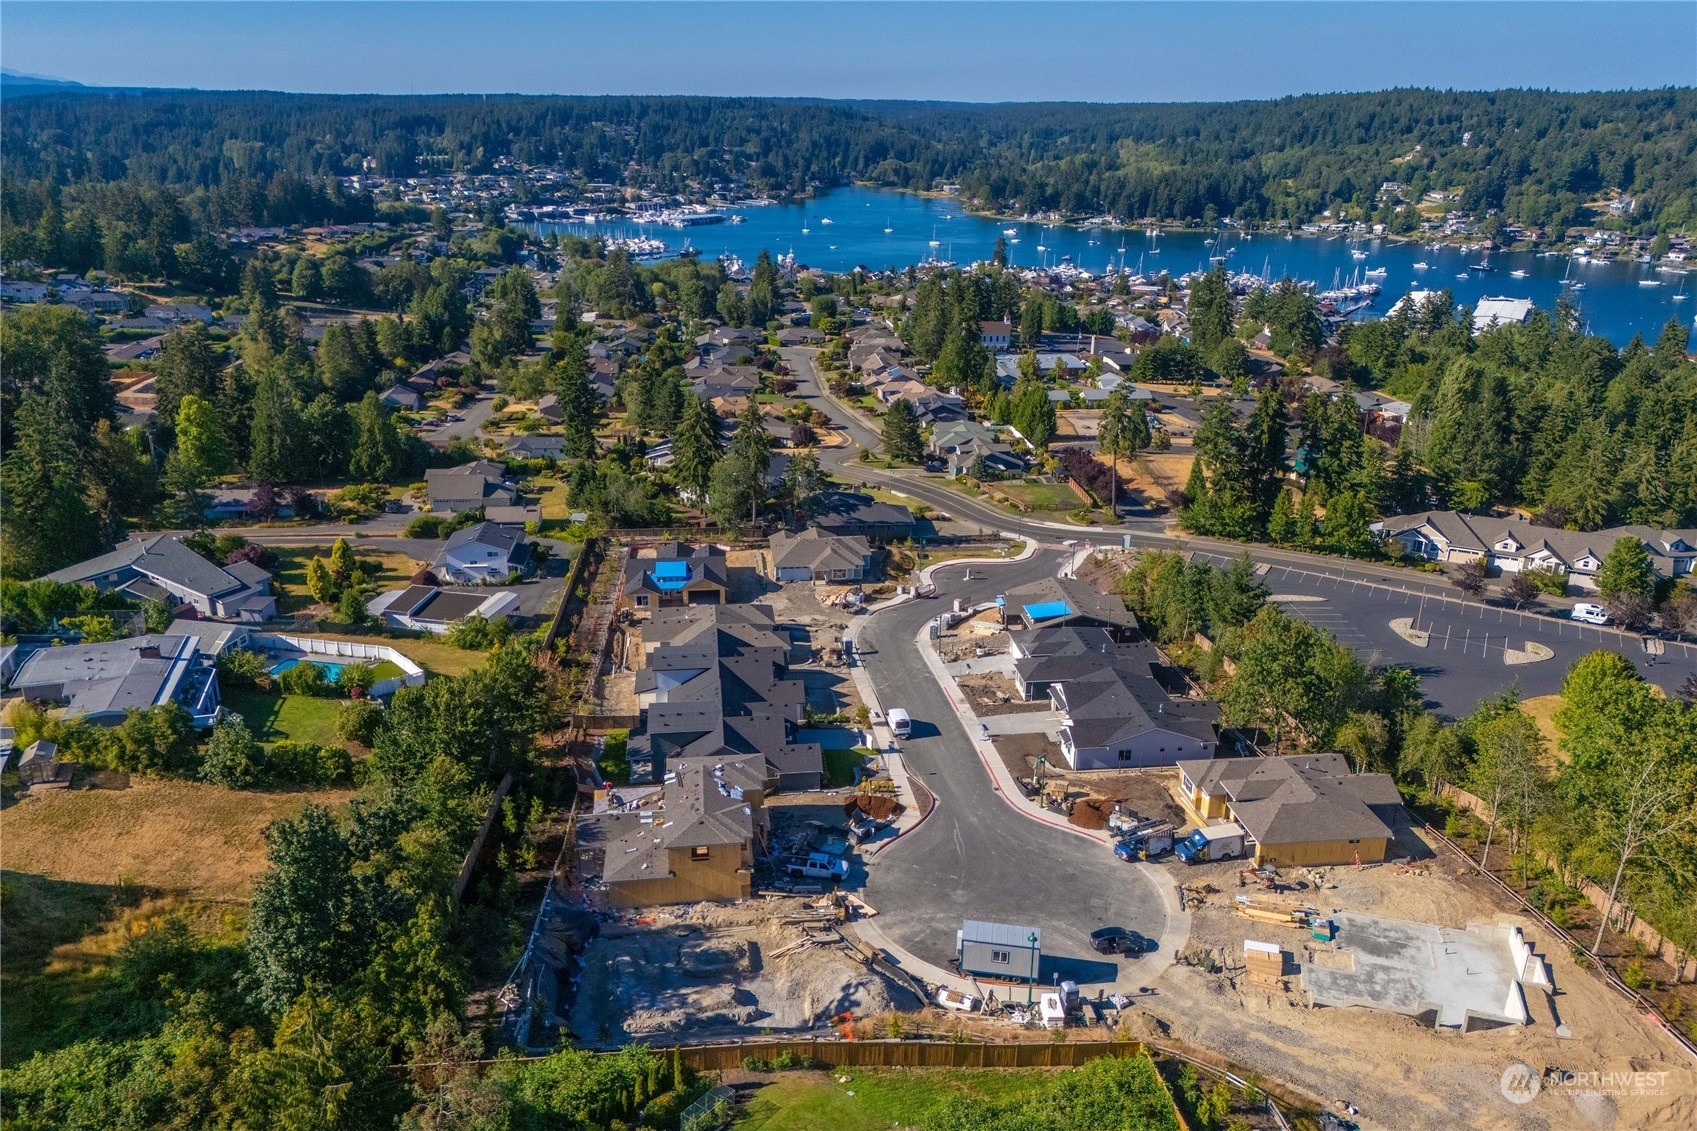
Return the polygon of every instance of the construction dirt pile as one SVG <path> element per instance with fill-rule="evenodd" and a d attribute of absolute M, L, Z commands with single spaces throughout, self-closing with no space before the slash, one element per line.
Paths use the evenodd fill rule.
<path fill-rule="evenodd" d="M 843 804 L 845 816 L 851 815 L 853 810 L 857 808 L 871 818 L 880 821 L 892 819 L 902 811 L 903 807 L 893 796 L 870 794 L 856 794 Z"/>
<path fill-rule="evenodd" d="M 590 1043 L 621 1043 L 634 1039 L 748 1034 L 764 1030 L 802 1032 L 825 1026 L 847 1014 L 857 1018 L 918 1006 L 912 996 L 864 963 L 854 945 L 841 941 L 825 913 L 811 910 L 804 899 L 766 898 L 735 905 L 704 904 L 654 910 L 635 924 L 608 924 L 583 956 L 584 967 L 569 1021 L 577 1040 Z"/>
<path fill-rule="evenodd" d="M 1073 825 L 1087 830 L 1098 831 L 1106 828 L 1116 802 L 1114 799 L 1093 797 L 1088 797 L 1076 801 L 1067 819 Z"/>
<path fill-rule="evenodd" d="M 1360 1111 L 1352 1119 L 1364 1128 L 1621 1129 L 1697 1126 L 1697 1072 L 1682 1049 L 1543 933 L 1475 879 L 1455 875 L 1458 861 L 1427 857 L 1412 867 L 1390 865 L 1279 871 L 1289 888 L 1272 898 L 1311 904 L 1323 912 L 1352 911 L 1457 928 L 1472 922 L 1517 923 L 1551 970 L 1557 995 L 1526 991 L 1532 1024 L 1471 1032 L 1436 1029 L 1398 1013 L 1365 1008 L 1312 1008 L 1301 986 L 1300 967 L 1354 966 L 1350 954 L 1311 939 L 1307 930 L 1252 920 L 1233 911 L 1232 900 L 1241 893 L 1263 901 L 1270 894 L 1254 885 L 1238 887 L 1236 862 L 1194 867 L 1164 866 L 1173 879 L 1185 883 L 1192 930 L 1175 966 L 1160 974 L 1155 994 L 1138 1002 L 1148 1026 L 1132 1030 L 1221 1051 L 1243 1067 L 1275 1077 L 1339 1109 L 1345 1101 Z M 1626 1086 L 1547 1089 L 1527 1104 L 1511 1104 L 1498 1088 L 1504 1070 L 1516 1063 L 1580 1073 L 1626 1073 Z M 1256 983 L 1245 966 L 1244 940 L 1274 943 L 1288 955 L 1283 990 Z M 1653 1074 L 1632 1084 L 1633 1072 Z"/>

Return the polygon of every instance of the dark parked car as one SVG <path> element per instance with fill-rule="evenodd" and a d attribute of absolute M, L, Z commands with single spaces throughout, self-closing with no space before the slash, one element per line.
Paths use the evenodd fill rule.
<path fill-rule="evenodd" d="M 1154 941 L 1137 932 L 1117 927 L 1106 927 L 1093 932 L 1090 937 L 1091 946 L 1096 952 L 1104 954 L 1141 954 L 1155 949 Z"/>

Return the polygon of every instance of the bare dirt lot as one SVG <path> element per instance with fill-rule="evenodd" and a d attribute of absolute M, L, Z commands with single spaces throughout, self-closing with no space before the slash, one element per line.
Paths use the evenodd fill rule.
<path fill-rule="evenodd" d="M 957 685 L 970 702 L 975 713 L 981 717 L 1027 712 L 1046 712 L 1053 708 L 1047 699 L 1029 701 L 1020 699 L 1013 680 L 1001 673 L 978 674 L 957 676 Z"/>
<path fill-rule="evenodd" d="M 1254 922 L 1230 910 L 1238 891 L 1235 865 L 1166 866 L 1176 881 L 1216 887 L 1200 905 L 1190 904 L 1192 936 L 1179 964 L 1160 976 L 1156 995 L 1140 1002 L 1141 1032 L 1221 1051 L 1240 1064 L 1283 1080 L 1335 1105 L 1346 1100 L 1360 1109 L 1356 1119 L 1366 1128 L 1442 1127 L 1555 1129 L 1688 1127 L 1697 1121 L 1697 1074 L 1685 1052 L 1633 1012 L 1628 1003 L 1575 963 L 1565 950 L 1553 950 L 1534 924 L 1513 914 L 1481 880 L 1457 875 L 1455 862 L 1439 856 L 1410 869 L 1393 866 L 1324 868 L 1322 882 L 1291 893 L 1326 912 L 1345 910 L 1459 928 L 1471 921 L 1517 923 L 1554 972 L 1555 998 L 1527 991 L 1533 1024 L 1467 1033 L 1429 1028 L 1408 1017 L 1372 1009 L 1311 1009 L 1295 976 L 1284 993 L 1248 985 L 1242 956 L 1245 938 L 1277 943 L 1296 963 L 1326 964 L 1331 948 L 1296 929 Z M 1659 1093 L 1634 1096 L 1632 1084 L 1591 1095 L 1549 1090 L 1523 1106 L 1509 1103 L 1498 1089 L 1502 1072 L 1516 1062 L 1577 1072 L 1666 1072 L 1641 1090 Z M 1197 964 L 1205 955 L 1224 963 L 1223 973 L 1209 973 Z M 1558 1020 L 1571 1028 L 1570 1039 L 1556 1036 Z"/>
<path fill-rule="evenodd" d="M 58 880 L 103 885 L 125 882 L 197 899 L 247 900 L 254 881 L 266 866 L 262 829 L 272 821 L 298 813 L 310 800 L 337 807 L 353 795 L 343 790 L 306 793 L 233 791 L 206 784 L 105 774 L 101 778 L 120 788 L 76 789 L 26 795 L 0 815 L 6 867 Z"/>
<path fill-rule="evenodd" d="M 853 949 L 830 941 L 796 948 L 812 932 L 781 920 L 806 913 L 806 898 L 755 899 L 736 905 L 702 905 L 657 909 L 641 917 L 653 923 L 609 924 L 585 953 L 583 974 L 570 1021 L 580 1041 L 621 1042 L 635 1038 L 667 1038 L 760 1030 L 806 1032 L 884 1013 L 893 1008 L 914 1009 L 921 1003 L 864 963 Z"/>

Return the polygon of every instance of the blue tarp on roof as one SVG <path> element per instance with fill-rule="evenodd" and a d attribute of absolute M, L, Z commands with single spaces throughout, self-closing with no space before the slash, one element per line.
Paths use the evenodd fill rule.
<path fill-rule="evenodd" d="M 657 563 L 650 574 L 657 588 L 664 590 L 673 590 L 682 589 L 690 579 L 690 565 L 685 561 L 663 561 Z"/>
<path fill-rule="evenodd" d="M 1034 622 L 1071 615 L 1073 611 L 1065 601 L 1054 601 L 1023 606 L 1023 611 L 1028 619 Z"/>

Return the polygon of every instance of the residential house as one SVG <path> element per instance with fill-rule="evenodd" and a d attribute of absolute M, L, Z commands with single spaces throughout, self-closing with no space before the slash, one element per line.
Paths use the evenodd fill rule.
<path fill-rule="evenodd" d="M 209 325 L 214 321 L 212 308 L 200 304 L 186 303 L 167 303 L 147 307 L 144 312 L 147 317 L 171 324 L 179 324 L 194 321 Z"/>
<path fill-rule="evenodd" d="M 202 616 L 260 623 L 275 615 L 276 603 L 271 591 L 271 574 L 248 561 L 218 566 L 183 545 L 176 535 L 157 534 L 132 538 L 110 552 L 46 575 L 46 580 L 84 584 L 102 591 L 117 590 L 135 599 L 161 601 L 169 606 L 190 605 Z"/>
<path fill-rule="evenodd" d="M 390 627 L 444 634 L 457 622 L 472 617 L 493 620 L 509 615 L 517 609 L 520 600 L 516 593 L 506 590 L 489 593 L 468 593 L 444 589 L 429 585 L 414 585 L 381 594 L 367 604 L 367 612 Z"/>
<path fill-rule="evenodd" d="M 680 763 L 673 779 L 665 782 L 653 804 L 636 810 L 597 814 L 580 825 L 578 846 L 581 870 L 604 881 L 613 906 L 628 908 L 708 901 L 735 901 L 751 897 L 756 848 L 764 848 L 770 822 L 764 802 L 768 778 L 764 760 L 758 753 Z"/>
<path fill-rule="evenodd" d="M 406 385 L 397 384 L 392 386 L 381 395 L 381 399 L 393 408 L 408 411 L 421 411 L 425 405 L 424 397 L 416 390 Z"/>
<path fill-rule="evenodd" d="M 1005 351 L 1011 348 L 1014 330 L 1010 323 L 1003 321 L 982 321 L 980 325 L 980 340 L 983 347 L 993 352 Z"/>
<path fill-rule="evenodd" d="M 813 524 L 828 533 L 840 536 L 859 535 L 879 543 L 913 537 L 917 524 L 907 506 L 876 501 L 871 495 L 845 491 L 831 491 L 824 496 L 822 509 Z"/>
<path fill-rule="evenodd" d="M 1035 629 L 1062 627 L 1093 627 L 1108 630 L 1116 641 L 1133 641 L 1141 638 L 1137 619 L 1117 594 L 1102 594 L 1090 583 L 1067 577 L 1049 577 L 1026 585 L 1010 589 L 1005 595 L 1004 618 L 1008 626 Z"/>
<path fill-rule="evenodd" d="M 1587 532 L 1542 526 L 1518 517 L 1504 518 L 1463 514 L 1455 511 L 1429 511 L 1386 519 L 1382 525 L 1383 536 L 1395 538 L 1414 556 L 1441 562 L 1471 562 L 1481 558 L 1502 571 L 1549 570 L 1565 574 L 1570 585 L 1586 590 L 1596 590 L 1596 575 L 1609 551 L 1620 538 L 1637 538 L 1647 549 L 1657 576 L 1670 579 L 1690 575 L 1697 560 L 1697 530 L 1660 530 L 1643 526 L 1625 526 Z"/>
<path fill-rule="evenodd" d="M 529 571 L 533 563 L 529 545 L 522 530 L 487 521 L 453 532 L 432 567 L 439 576 L 470 584 L 489 584 L 505 582 L 512 573 Z"/>
<path fill-rule="evenodd" d="M 950 477 L 969 472 L 983 459 L 983 470 L 1004 475 L 1023 474 L 1027 462 L 1008 445 L 997 440 L 992 426 L 974 421 L 961 420 L 937 424 L 926 447 L 930 453 L 945 460 Z"/>
<path fill-rule="evenodd" d="M 661 634 L 684 639 L 682 643 L 643 645 L 642 666 L 636 673 L 635 688 L 643 722 L 628 746 L 633 766 L 645 766 L 653 780 L 660 780 L 679 763 L 756 753 L 766 757 L 772 786 L 787 789 L 818 789 L 824 769 L 819 744 L 798 741 L 798 729 L 805 716 L 806 688 L 801 680 L 788 678 L 789 644 L 786 634 L 772 626 L 769 617 L 723 615 L 726 610 L 700 610 L 708 631 Z"/>
<path fill-rule="evenodd" d="M 1339 753 L 1179 762 L 1181 797 L 1202 824 L 1237 823 L 1246 833 L 1246 851 L 1256 863 L 1284 867 L 1374 863 L 1387 859 L 1402 815 L 1402 799 L 1391 777 L 1384 773 L 1351 774 L 1347 759 Z"/>
<path fill-rule="evenodd" d="M 100 725 L 122 724 L 128 711 L 178 702 L 198 727 L 212 726 L 220 714 L 219 688 L 213 659 L 200 653 L 196 636 L 184 634 L 153 634 L 109 642 L 40 648 L 25 658 L 10 681 L 10 691 L 31 702 L 64 705 L 64 716 Z"/>
<path fill-rule="evenodd" d="M 653 558 L 633 558 L 627 573 L 622 603 L 627 607 L 643 610 L 684 605 L 723 604 L 728 600 L 729 585 L 725 551 L 714 545 L 689 546 L 675 541 L 656 546 Z"/>
<path fill-rule="evenodd" d="M 1504 326 L 1526 323 L 1536 306 L 1531 299 L 1520 299 L 1504 297 L 1483 297 L 1476 303 L 1473 313 L 1473 328 L 1475 333 L 1482 332 L 1494 325 Z"/>
<path fill-rule="evenodd" d="M 516 435 L 508 438 L 503 447 L 503 455 L 513 459 L 550 459 L 557 460 L 563 457 L 565 444 L 565 437 L 557 435 Z"/>
<path fill-rule="evenodd" d="M 780 330 L 777 336 L 779 345 L 787 347 L 806 346 L 813 346 L 821 344 L 826 340 L 826 336 L 820 331 L 807 327 L 795 326 Z"/>
<path fill-rule="evenodd" d="M 505 470 L 498 464 L 485 460 L 477 460 L 457 467 L 428 469 L 425 476 L 428 500 L 431 512 L 446 514 L 481 509 L 491 505 L 513 505 L 516 500 L 517 490 L 505 477 Z"/>
<path fill-rule="evenodd" d="M 268 521 L 273 518 L 289 518 L 294 516 L 294 508 L 286 502 L 281 494 L 273 490 L 270 513 L 264 513 L 259 509 L 256 497 L 258 492 L 258 486 L 214 488 L 206 493 L 210 500 L 204 512 L 207 518 L 216 521 L 225 521 L 235 519 L 257 519 Z"/>
<path fill-rule="evenodd" d="M 1171 695 L 1162 680 L 1182 682 L 1153 645 L 1141 640 L 1123 642 L 1104 627 L 1058 627 L 1010 633 L 1016 683 L 1024 699 L 1047 697 L 1064 718 L 1059 737 L 1063 753 L 1075 771 L 1169 765 L 1183 758 L 1213 758 L 1217 748 L 1217 707 L 1210 702 Z"/>
<path fill-rule="evenodd" d="M 777 532 L 770 537 L 770 551 L 776 580 L 782 583 L 811 581 L 844 584 L 870 580 L 874 570 L 874 552 L 866 538 L 858 535 L 838 536 L 816 527 L 808 527 L 799 533 Z"/>
<path fill-rule="evenodd" d="M 647 657 L 662 648 L 706 646 L 722 657 L 757 653 L 767 654 L 777 661 L 786 661 L 793 651 L 789 631 L 776 626 L 772 607 L 763 604 L 731 605 L 686 606 L 656 609 L 649 619 L 630 626 L 630 637 L 637 654 L 629 661 L 632 667 L 645 666 Z"/>

